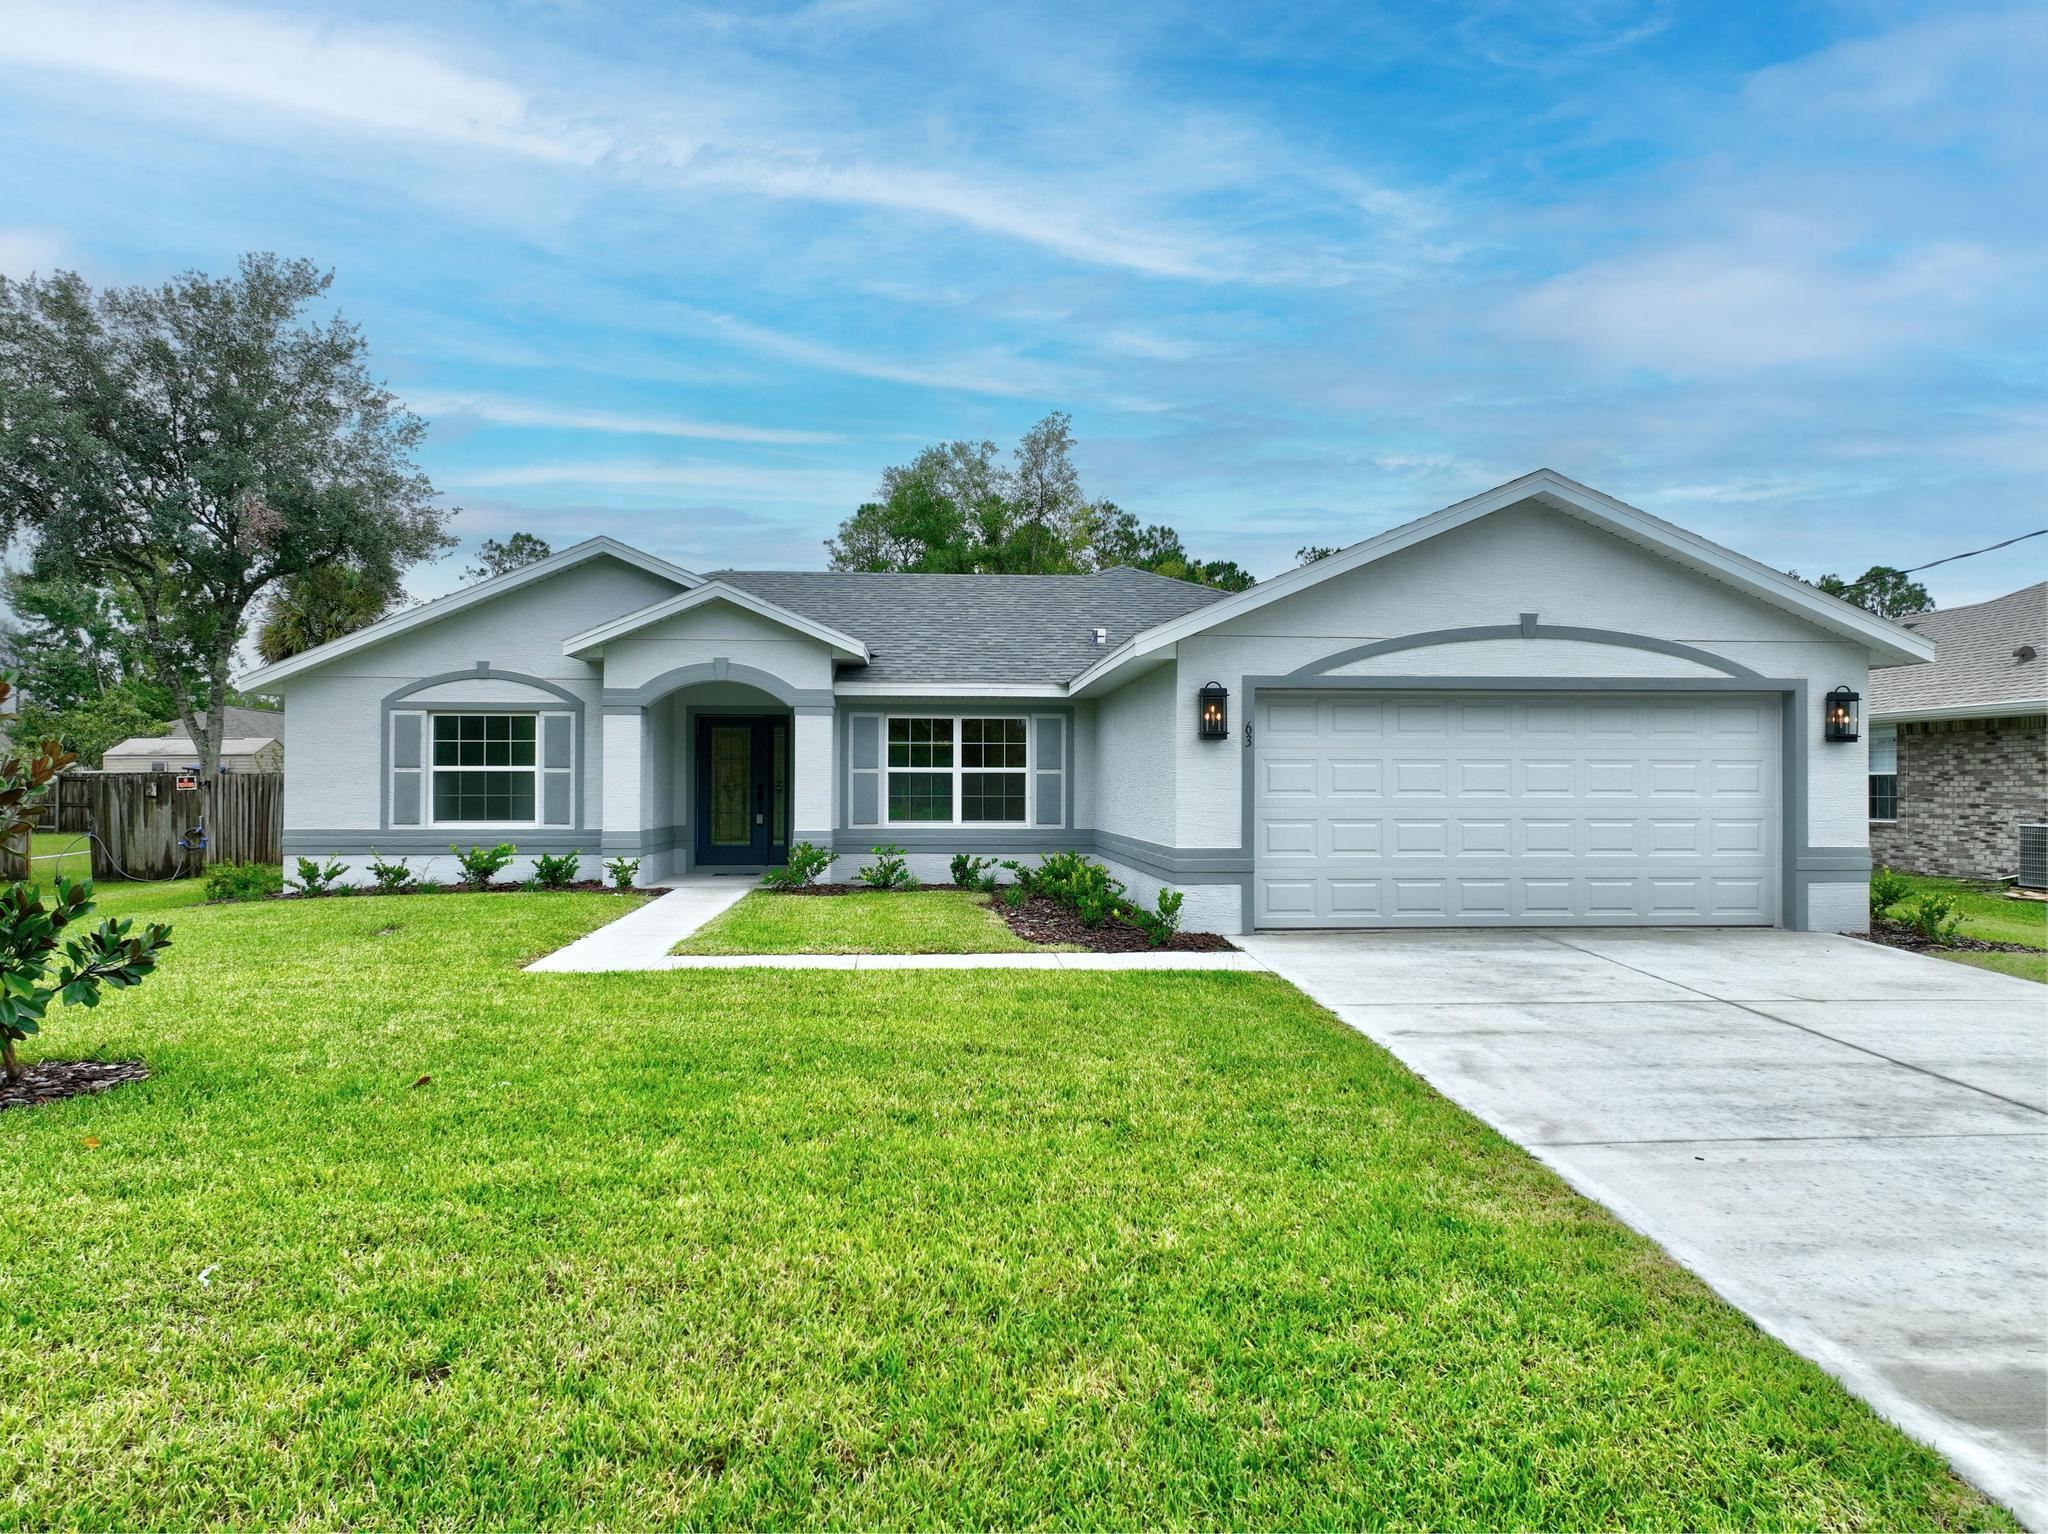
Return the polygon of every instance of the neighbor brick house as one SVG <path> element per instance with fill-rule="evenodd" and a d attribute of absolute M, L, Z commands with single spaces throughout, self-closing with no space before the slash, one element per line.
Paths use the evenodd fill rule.
<path fill-rule="evenodd" d="M 2018 864 L 2018 825 L 2048 820 L 2048 583 L 2039 583 L 1991 601 L 1904 618 L 1901 624 L 1937 644 L 1938 657 L 1931 663 L 1872 671 L 1865 715 L 1869 726 L 1871 849 L 1875 861 L 1909 871 L 1987 878 L 2010 876 Z"/>

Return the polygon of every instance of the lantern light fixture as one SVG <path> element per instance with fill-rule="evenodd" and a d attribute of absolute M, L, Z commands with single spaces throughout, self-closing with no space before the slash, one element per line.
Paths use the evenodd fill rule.
<path fill-rule="evenodd" d="M 1198 734 L 1202 740 L 1219 740 L 1228 738 L 1228 690 L 1219 683 L 1211 680 L 1198 691 Z"/>
<path fill-rule="evenodd" d="M 1824 739 L 1829 742 L 1849 743 L 1859 740 L 1859 712 L 1860 694 L 1845 685 L 1839 685 L 1826 695 L 1824 705 Z"/>

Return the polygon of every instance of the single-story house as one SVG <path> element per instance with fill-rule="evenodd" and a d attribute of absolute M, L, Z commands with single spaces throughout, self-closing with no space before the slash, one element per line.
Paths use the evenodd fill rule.
<path fill-rule="evenodd" d="M 2044 581 L 1987 602 L 1905 617 L 1900 624 L 1939 647 L 1934 662 L 1873 673 L 1865 712 L 1870 726 L 1870 843 L 1876 860 L 1902 870 L 1989 879 L 2014 875 L 2019 861 L 2019 825 L 2048 822 L 2048 587 Z"/>
<path fill-rule="evenodd" d="M 1866 746 L 1826 737 L 1824 694 L 1866 690 L 1869 669 L 1932 660 L 1931 641 L 1563 476 L 1543 469 L 1233 595 L 1122 568 L 1074 577 L 689 570 L 601 537 L 248 675 L 244 687 L 283 696 L 297 746 L 285 786 L 284 851 L 362 864 L 369 853 L 427 855 L 445 877 L 449 844 L 506 841 L 536 851 L 640 856 L 643 878 L 774 865 L 797 840 L 831 847 L 842 878 L 878 843 L 906 847 L 920 876 L 942 878 L 951 852 L 1023 856 L 1074 847 L 1105 861 L 1139 899 L 1176 886 L 1191 927 L 1751 924 L 1854 931 L 1867 921 Z"/>
<path fill-rule="evenodd" d="M 284 769 L 285 716 L 281 710 L 254 709 L 230 705 L 223 709 L 226 733 L 221 742 L 220 767 L 225 773 L 280 772 Z M 131 737 L 104 751 L 100 771 L 123 773 L 173 772 L 198 766 L 197 750 L 182 723 L 174 723 L 168 735 L 157 737 Z M 202 712 L 199 717 L 203 727 L 207 716 Z"/>

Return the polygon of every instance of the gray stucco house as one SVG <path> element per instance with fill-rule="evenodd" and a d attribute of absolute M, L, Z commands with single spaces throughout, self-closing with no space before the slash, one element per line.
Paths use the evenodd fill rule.
<path fill-rule="evenodd" d="M 1904 870 L 1990 879 L 2013 875 L 2019 864 L 2019 825 L 2048 823 L 2048 600 L 2048 583 L 2038 583 L 1990 601 L 1899 619 L 1902 625 L 1939 646 L 1935 662 L 1874 673 L 1866 710 L 1870 738 L 1870 839 L 1876 860 Z"/>
<path fill-rule="evenodd" d="M 1869 669 L 1932 660 L 1929 640 L 1545 469 L 1232 595 L 1124 569 L 1066 578 L 687 570 L 601 537 L 243 678 L 246 689 L 283 695 L 294 739 L 285 795 L 285 851 L 360 862 L 371 851 L 445 857 L 449 842 L 514 841 L 522 850 L 639 855 L 645 878 L 773 864 L 799 839 L 857 858 L 878 842 L 902 844 L 936 878 L 954 850 L 1011 855 L 1078 847 L 1105 861 L 1144 899 L 1163 884 L 1185 890 L 1189 925 L 1232 933 L 1253 926 L 1739 924 L 1854 930 L 1866 922 L 1866 745 L 1824 740 L 1822 696 L 1837 685 L 1865 692 Z"/>

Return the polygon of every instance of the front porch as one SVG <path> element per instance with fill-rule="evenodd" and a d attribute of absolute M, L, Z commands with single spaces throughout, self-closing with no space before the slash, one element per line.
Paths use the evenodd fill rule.
<path fill-rule="evenodd" d="M 756 873 L 783 862 L 793 842 L 832 843 L 835 744 L 833 705 L 756 669 L 721 661 L 637 688 L 631 700 L 617 699 L 608 687 L 603 711 L 602 855 L 639 857 L 643 883 L 674 879 L 695 872 Z"/>

